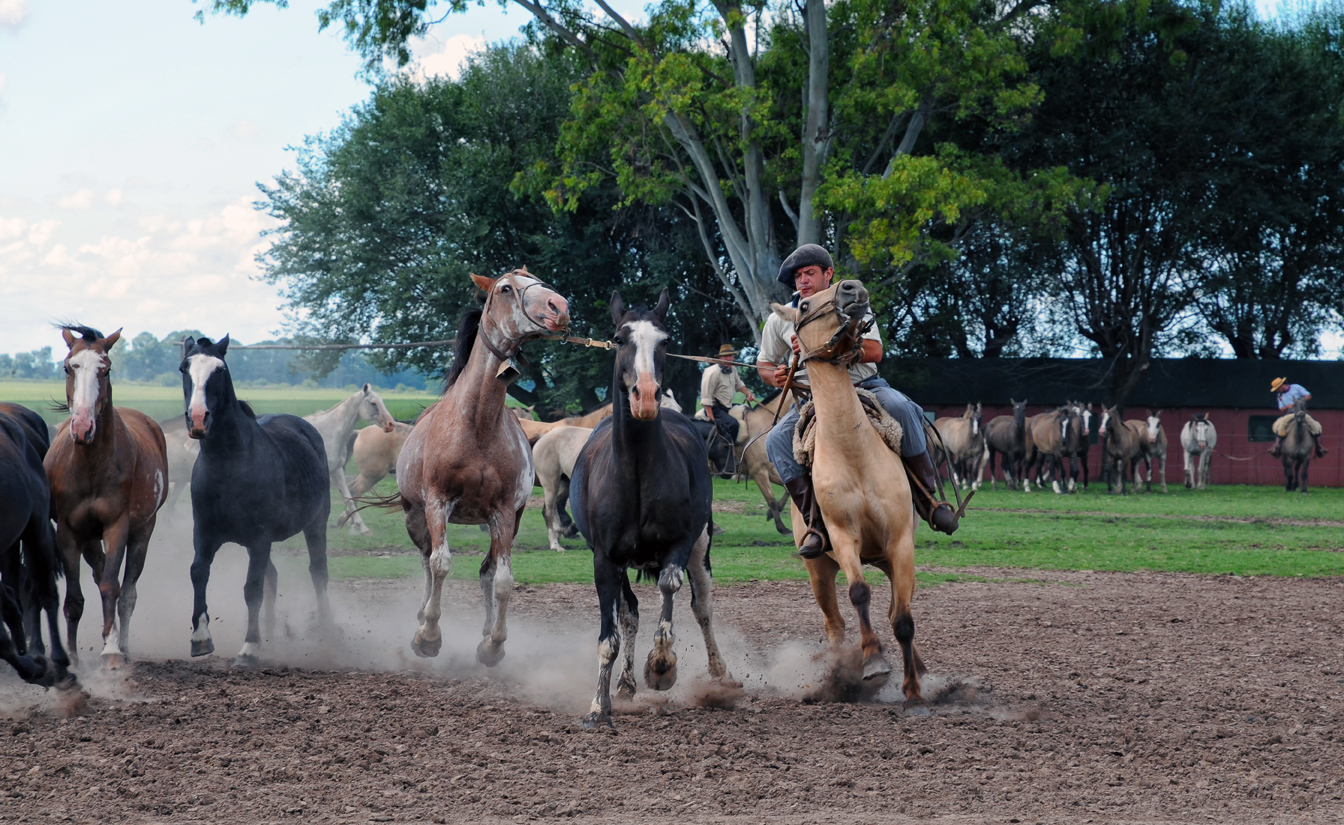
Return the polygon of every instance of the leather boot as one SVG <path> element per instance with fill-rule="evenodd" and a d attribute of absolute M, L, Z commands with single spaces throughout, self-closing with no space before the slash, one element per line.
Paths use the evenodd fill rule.
<path fill-rule="evenodd" d="M 1268 452 L 1271 456 L 1278 458 L 1281 457 L 1281 449 L 1283 437 L 1276 434 L 1274 443 Z"/>
<path fill-rule="evenodd" d="M 916 511 L 934 530 L 950 535 L 959 528 L 959 517 L 948 502 L 935 502 L 931 497 L 937 486 L 936 474 L 927 450 L 915 457 L 902 457 L 908 474 L 920 483 L 910 483 Z M 920 489 L 922 483 L 924 490 Z"/>
<path fill-rule="evenodd" d="M 1329 452 L 1325 448 L 1321 447 L 1319 439 L 1320 437 L 1318 433 L 1317 435 L 1313 435 L 1313 439 L 1316 457 L 1323 457 Z"/>
<path fill-rule="evenodd" d="M 814 494 L 810 474 L 805 474 L 786 483 L 785 486 L 808 528 L 807 532 L 798 549 L 799 555 L 805 559 L 815 559 L 825 554 L 829 549 L 829 541 Z"/>

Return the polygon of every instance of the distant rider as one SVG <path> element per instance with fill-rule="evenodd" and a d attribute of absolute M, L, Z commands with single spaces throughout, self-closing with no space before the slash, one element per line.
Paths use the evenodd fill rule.
<path fill-rule="evenodd" d="M 1272 380 L 1271 391 L 1277 395 L 1278 409 L 1289 411 L 1275 421 L 1272 428 L 1275 435 L 1275 443 L 1269 451 L 1271 456 L 1281 457 L 1282 442 L 1294 417 L 1292 407 L 1299 401 L 1307 401 L 1313 396 L 1301 385 L 1288 383 L 1286 376 Z M 1319 440 L 1322 429 L 1321 425 L 1308 414 L 1306 418 L 1308 431 L 1312 435 L 1316 457 L 1324 457 L 1328 451 L 1321 447 Z"/>
<path fill-rule="evenodd" d="M 936 479 L 923 429 L 925 421 L 924 410 L 877 375 L 875 364 L 883 358 L 883 346 L 875 326 L 863 335 L 861 357 L 847 369 L 853 385 L 873 392 L 883 408 L 902 425 L 901 456 L 908 473 L 919 481 L 929 493 L 936 489 Z M 793 434 L 799 415 L 796 405 L 787 412 L 767 436 L 767 453 L 809 529 L 798 551 L 805 558 L 818 558 L 830 549 L 824 524 L 812 518 L 814 496 L 810 474 L 793 459 Z M 795 291 L 791 305 L 796 307 L 801 300 L 829 288 L 834 275 L 832 258 L 823 247 L 808 243 L 795 250 L 780 266 L 778 282 Z M 770 386 L 783 387 L 787 379 L 792 355 L 801 351 L 793 324 L 772 313 L 764 326 L 757 369 L 760 376 Z M 936 502 L 911 484 L 916 512 L 938 531 L 951 534 L 960 526 L 957 514 L 946 502 Z M 794 376 L 794 382 L 807 383 L 805 368 L 800 366 Z"/>
<path fill-rule="evenodd" d="M 707 420 L 712 421 L 727 438 L 730 446 L 736 444 L 740 422 L 729 413 L 736 393 L 742 391 L 748 402 L 755 402 L 755 397 L 731 363 L 738 354 L 729 343 L 720 346 L 718 363 L 707 367 L 703 372 L 700 390 L 700 402 L 705 411 Z"/>

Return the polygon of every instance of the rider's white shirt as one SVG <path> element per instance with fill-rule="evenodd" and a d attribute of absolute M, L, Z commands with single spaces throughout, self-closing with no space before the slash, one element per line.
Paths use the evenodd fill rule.
<path fill-rule="evenodd" d="M 788 365 L 792 359 L 791 339 L 796 334 L 794 324 L 772 312 L 767 319 L 763 331 L 758 361 Z M 848 370 L 852 384 L 857 384 L 877 375 L 877 366 L 872 363 L 854 363 Z M 862 337 L 866 340 L 882 341 L 875 323 Z M 795 381 L 807 383 L 805 367 L 800 367 L 795 375 Z M 799 301 L 799 295 L 795 293 L 791 306 L 797 307 Z M 872 320 L 876 317 L 870 312 L 865 316 L 864 321 Z"/>

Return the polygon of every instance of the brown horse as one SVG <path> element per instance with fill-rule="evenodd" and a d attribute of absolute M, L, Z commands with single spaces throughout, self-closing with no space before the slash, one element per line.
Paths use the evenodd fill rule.
<path fill-rule="evenodd" d="M 996 487 L 995 458 L 1002 453 L 1005 482 L 1009 488 L 1015 487 L 1023 475 L 1026 440 L 1026 398 L 1021 402 L 1010 399 L 1013 410 L 1012 416 L 1003 415 L 997 416 L 985 425 L 986 449 L 991 488 Z"/>
<path fill-rule="evenodd" d="M 1117 480 L 1120 494 L 1126 494 L 1129 474 L 1135 469 L 1143 448 L 1142 435 L 1138 429 L 1129 426 L 1120 419 L 1118 410 L 1115 406 L 1103 409 L 1099 431 L 1104 474 L 1107 480 L 1108 492 L 1116 492 Z"/>
<path fill-rule="evenodd" d="M 77 628 L 84 608 L 79 561 L 81 554 L 91 567 L 102 597 L 104 649 L 100 657 L 105 667 L 117 668 L 129 654 L 129 622 L 137 600 L 137 582 L 142 572 L 157 513 L 167 497 L 168 475 L 165 437 L 156 423 L 140 411 L 112 406 L 109 352 L 119 339 L 120 330 L 107 337 L 88 327 L 64 324 L 61 333 L 70 350 L 64 362 L 66 406 L 72 416 L 63 423 L 43 463 L 51 483 L 52 508 L 57 520 L 56 542 L 66 573 L 67 646 L 71 658 L 78 661 Z M 120 586 L 117 579 L 125 561 L 125 572 Z"/>
<path fill-rule="evenodd" d="M 819 558 L 806 560 L 814 596 L 825 617 L 825 632 L 834 647 L 844 642 L 845 624 L 837 606 L 836 574 L 843 569 L 849 584 L 848 593 L 860 624 L 864 680 L 883 678 L 891 671 L 869 619 L 870 589 L 863 576 L 863 563 L 870 563 L 885 573 L 891 582 L 892 596 L 889 618 L 903 654 L 904 678 L 902 686 L 907 706 L 922 704 L 919 676 L 926 671 L 913 645 L 914 625 L 911 609 L 915 586 L 914 553 L 915 516 L 907 474 L 899 456 L 887 446 L 867 417 L 845 368 L 849 357 L 860 340 L 859 325 L 869 306 L 868 292 L 859 281 L 845 280 L 800 302 L 797 308 L 772 304 L 773 311 L 795 325 L 807 366 L 816 417 L 812 475 L 816 499 L 829 533 L 831 550 Z M 800 545 L 808 530 L 796 504 L 792 508 L 795 541 Z"/>
<path fill-rule="evenodd" d="M 1038 486 L 1043 486 L 1041 479 L 1044 471 L 1048 470 L 1054 493 L 1059 494 L 1066 491 L 1063 483 L 1068 465 L 1068 458 L 1075 442 L 1072 434 L 1075 422 L 1069 407 L 1065 406 L 1055 410 L 1029 417 L 1026 422 L 1026 433 L 1024 489 L 1029 490 L 1032 476 L 1035 475 Z"/>
<path fill-rule="evenodd" d="M 986 449 L 981 403 L 968 404 L 962 416 L 937 418 L 933 425 L 941 440 L 941 447 L 937 448 L 940 460 L 947 465 L 951 478 L 959 485 L 965 483 L 975 476 L 975 480 L 969 482 L 974 490 L 980 487 Z"/>
<path fill-rule="evenodd" d="M 479 570 L 487 618 L 476 658 L 491 667 L 503 659 L 508 599 L 512 592 L 511 548 L 535 480 L 531 450 L 520 424 L 504 405 L 507 386 L 513 375 L 511 360 L 527 340 L 566 329 L 569 320 L 568 301 L 523 269 L 511 271 L 496 279 L 473 275 L 472 279 L 486 294 L 484 309 L 469 311 L 459 329 L 454 359 L 441 400 L 423 414 L 404 445 L 396 467 L 401 502 L 409 535 L 421 551 L 426 580 L 425 600 L 411 647 L 418 656 L 435 657 L 441 648 L 440 628 L 442 585 L 451 567 L 446 532 L 447 524 L 488 524 L 492 545 Z"/>
<path fill-rule="evenodd" d="M 577 416 L 573 416 L 550 422 L 543 422 L 532 419 L 530 415 L 515 408 L 511 410 L 520 424 L 527 438 L 530 445 L 535 445 L 539 438 L 549 432 L 560 427 L 576 427 L 592 429 L 603 420 L 612 415 L 613 404 L 609 401 L 587 413 Z"/>

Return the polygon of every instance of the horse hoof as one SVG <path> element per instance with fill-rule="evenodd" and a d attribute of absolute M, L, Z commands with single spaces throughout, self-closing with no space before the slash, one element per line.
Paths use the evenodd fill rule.
<path fill-rule="evenodd" d="M 644 678 L 646 685 L 653 690 L 664 691 L 671 689 L 677 681 L 677 665 L 674 657 L 667 662 L 657 662 L 651 657 L 646 663 Z"/>
<path fill-rule="evenodd" d="M 626 700 L 633 700 L 636 694 L 636 685 L 633 679 L 622 676 L 619 680 L 616 689 L 616 697 Z"/>
<path fill-rule="evenodd" d="M 118 653 L 112 654 L 106 653 L 101 655 L 101 665 L 103 669 L 110 670 L 117 670 L 124 664 L 125 658 L 122 654 Z"/>
<path fill-rule="evenodd" d="M 437 657 L 441 649 L 442 643 L 442 638 L 428 639 L 417 632 L 411 644 L 412 650 L 418 657 L 425 658 L 430 658 Z"/>
<path fill-rule="evenodd" d="M 498 644 L 487 638 L 482 640 L 477 649 L 476 656 L 478 662 L 488 667 L 495 667 L 504 658 L 505 654 L 502 644 Z"/>
<path fill-rule="evenodd" d="M 903 707 L 907 716 L 914 716 L 919 717 L 930 716 L 931 712 L 927 705 L 923 699 L 913 699 L 905 702 Z"/>
<path fill-rule="evenodd" d="M 193 640 L 191 643 L 191 657 L 198 657 L 212 654 L 214 651 L 214 647 L 212 639 L 206 639 L 202 641 Z"/>
<path fill-rule="evenodd" d="M 891 672 L 891 668 L 885 659 L 881 654 L 874 654 L 866 659 L 864 663 L 862 677 L 864 681 L 867 681 L 879 678 L 884 678 Z"/>
<path fill-rule="evenodd" d="M 259 663 L 258 656 L 251 654 L 241 654 L 234 659 L 233 666 L 236 668 L 249 669 L 257 667 Z"/>
<path fill-rule="evenodd" d="M 596 730 L 603 727 L 614 728 L 610 714 L 605 715 L 595 712 L 591 712 L 582 719 L 583 727 L 588 730 Z"/>

